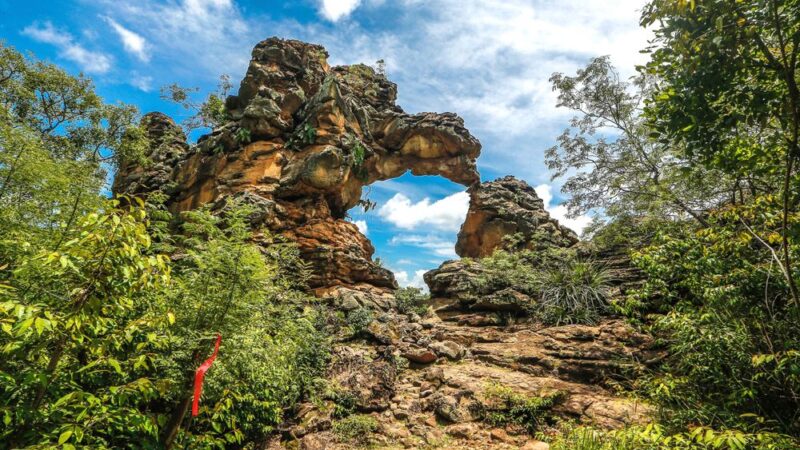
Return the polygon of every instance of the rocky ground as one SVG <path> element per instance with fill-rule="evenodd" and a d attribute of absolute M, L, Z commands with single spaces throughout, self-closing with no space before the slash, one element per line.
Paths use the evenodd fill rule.
<path fill-rule="evenodd" d="M 608 319 L 594 326 L 574 325 L 544 328 L 531 324 L 504 326 L 475 325 L 474 314 L 433 314 L 424 318 L 386 313 L 370 326 L 368 338 L 357 343 L 346 343 L 336 348 L 336 361 L 331 368 L 330 379 L 344 390 L 355 393 L 358 399 L 356 409 L 373 417 L 380 426 L 367 442 L 374 448 L 547 449 L 546 445 L 519 427 L 496 427 L 482 421 L 479 412 L 488 401 L 487 394 L 494 387 L 501 386 L 528 397 L 562 395 L 551 411 L 558 418 L 609 428 L 647 421 L 651 410 L 648 405 L 615 389 L 616 384 L 658 357 L 649 337 L 636 332 L 620 320 Z M 285 431 L 283 446 L 305 449 L 353 448 L 352 442 L 342 442 L 331 429 L 333 405 L 330 401 L 323 406 L 305 405 L 298 416 L 298 423 Z M 398 369 L 394 363 L 397 357 L 409 359 L 410 365 Z"/>

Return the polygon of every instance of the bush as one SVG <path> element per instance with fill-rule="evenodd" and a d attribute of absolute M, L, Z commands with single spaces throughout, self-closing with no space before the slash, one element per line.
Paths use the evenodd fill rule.
<path fill-rule="evenodd" d="M 536 309 L 538 314 L 543 321 L 557 325 L 567 323 L 595 323 L 601 312 L 606 309 L 610 290 L 610 273 L 600 265 L 589 261 L 569 260 L 545 271 L 538 281 L 541 287 L 539 293 L 539 302 Z"/>
<path fill-rule="evenodd" d="M 800 428 L 797 413 L 800 403 L 800 382 L 798 308 L 789 301 L 789 288 L 770 253 L 750 230 L 769 230 L 779 223 L 778 205 L 767 199 L 757 200 L 753 205 L 728 208 L 709 216 L 713 228 L 664 232 L 648 247 L 634 255 L 634 260 L 648 276 L 643 292 L 656 297 L 671 310 L 656 319 L 654 328 L 666 344 L 669 355 L 661 371 L 645 381 L 642 386 L 662 407 L 662 419 L 675 426 L 698 422 L 719 428 L 765 427 L 795 434 Z M 800 248 L 792 246 L 791 251 L 797 255 Z M 774 237 L 763 232 L 766 240 Z"/>
<path fill-rule="evenodd" d="M 531 434 L 543 425 L 553 421 L 552 408 L 564 399 L 563 393 L 557 392 L 539 397 L 527 396 L 515 393 L 512 389 L 500 384 L 493 384 L 488 387 L 484 393 L 486 399 L 477 412 L 478 416 L 487 423 L 493 426 L 507 426 L 512 425 L 522 427 Z"/>
<path fill-rule="evenodd" d="M 497 250 L 490 256 L 480 259 L 480 263 L 486 272 L 486 276 L 480 276 L 470 282 L 475 286 L 476 292 L 487 291 L 497 291 L 510 287 L 522 293 L 532 296 L 537 296 L 541 285 L 541 272 L 549 268 L 556 267 L 575 257 L 574 250 L 550 246 L 544 246 L 540 249 L 534 250 L 525 249 L 516 251 Z"/>
<path fill-rule="evenodd" d="M 706 427 L 696 427 L 687 432 L 669 433 L 659 425 L 652 424 L 645 426 L 638 426 L 617 430 L 602 430 L 589 427 L 565 427 L 560 434 L 551 443 L 551 450 L 703 450 L 707 449 L 730 450 L 789 450 L 797 448 L 798 442 L 791 437 L 768 433 L 747 433 L 736 430 L 716 430 Z"/>
<path fill-rule="evenodd" d="M 338 441 L 346 443 L 350 443 L 360 445 L 364 445 L 368 443 L 372 434 L 378 430 L 379 426 L 377 422 L 373 417 L 366 415 L 353 415 L 334 422 L 332 426 L 332 430 Z"/>
<path fill-rule="evenodd" d="M 404 287 L 395 291 L 396 302 L 398 311 L 405 314 L 415 313 L 419 315 L 423 315 L 427 312 L 428 308 L 429 295 L 424 294 L 421 289 L 413 287 Z"/>
<path fill-rule="evenodd" d="M 356 336 L 363 333 L 374 319 L 373 313 L 369 308 L 360 307 L 348 313 L 346 320 L 348 325 Z"/>

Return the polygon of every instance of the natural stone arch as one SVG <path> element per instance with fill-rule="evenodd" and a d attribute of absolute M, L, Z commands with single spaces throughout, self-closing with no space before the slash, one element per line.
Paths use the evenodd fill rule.
<path fill-rule="evenodd" d="M 355 225 L 343 219 L 347 210 L 359 203 L 363 187 L 376 181 L 395 178 L 410 170 L 414 175 L 439 175 L 468 187 L 480 181 L 475 162 L 480 152 L 480 142 L 467 131 L 461 118 L 451 113 L 430 113 L 408 114 L 395 104 L 397 86 L 367 65 L 329 67 L 324 47 L 297 41 L 271 38 L 256 44 L 247 73 L 236 94 L 225 101 L 230 120 L 189 147 L 180 129 L 164 114 L 148 114 L 143 121 L 151 138 L 151 166 L 122 165 L 113 184 L 115 193 L 142 194 L 160 189 L 169 195 L 168 205 L 175 213 L 208 204 L 220 204 L 233 195 L 259 207 L 257 222 L 297 243 L 303 258 L 312 264 L 311 286 L 321 296 L 341 287 L 369 292 L 397 287 L 392 273 L 372 262 L 373 246 Z M 246 143 L 241 136 L 250 136 Z"/>

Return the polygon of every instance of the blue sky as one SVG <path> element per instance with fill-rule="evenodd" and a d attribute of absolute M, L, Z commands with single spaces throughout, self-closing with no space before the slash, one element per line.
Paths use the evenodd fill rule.
<path fill-rule="evenodd" d="M 555 108 L 556 99 L 547 80 L 553 72 L 573 73 L 595 56 L 609 55 L 623 74 L 630 75 L 647 57 L 639 52 L 647 43 L 649 32 L 638 27 L 638 17 L 645 0 L 316 0 L 282 2 L 267 0 L 0 0 L 0 40 L 62 66 L 72 73 L 84 72 L 95 80 L 99 93 L 109 100 L 136 104 L 143 112 L 159 110 L 181 119 L 182 112 L 159 99 L 158 87 L 176 82 L 206 92 L 214 89 L 221 74 L 229 74 L 236 85 L 245 72 L 253 44 L 272 35 L 323 44 L 329 51 L 331 64 L 373 63 L 385 59 L 387 76 L 398 84 L 398 102 L 407 112 L 452 111 L 464 117 L 468 128 L 484 145 L 478 166 L 484 181 L 511 173 L 535 186 L 554 216 L 565 219 L 559 180 L 551 181 L 543 162 L 543 154 L 568 123 L 571 113 Z M 401 284 L 421 285 L 421 274 L 454 256 L 453 245 L 469 201 L 461 186 L 437 177 L 406 176 L 367 187 L 369 196 L 379 207 L 365 214 L 354 210 L 350 214 L 375 244 L 377 256 L 396 273 Z M 566 219 L 566 225 L 580 231 L 589 218 Z"/>

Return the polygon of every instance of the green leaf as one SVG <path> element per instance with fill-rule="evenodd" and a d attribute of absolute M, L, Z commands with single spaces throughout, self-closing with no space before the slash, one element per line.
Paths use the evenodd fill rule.
<path fill-rule="evenodd" d="M 23 334 L 30 328 L 34 321 L 34 318 L 28 318 L 19 323 L 17 330 L 17 336 L 19 336 Z"/>
<path fill-rule="evenodd" d="M 72 430 L 67 430 L 60 434 L 58 441 L 58 444 L 64 444 L 72 436 L 73 432 Z"/>
<path fill-rule="evenodd" d="M 46 326 L 46 320 L 42 319 L 41 317 L 37 317 L 34 322 L 34 326 L 36 330 L 37 334 L 41 336 Z"/>
<path fill-rule="evenodd" d="M 111 358 L 108 359 L 108 364 L 115 369 L 116 372 L 121 375 L 123 374 L 120 363 L 115 359 Z"/>

